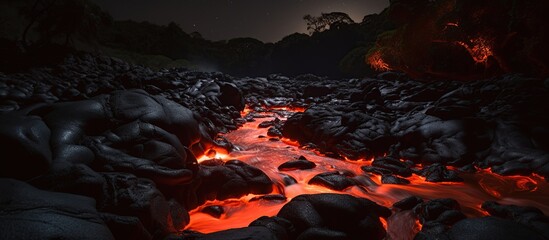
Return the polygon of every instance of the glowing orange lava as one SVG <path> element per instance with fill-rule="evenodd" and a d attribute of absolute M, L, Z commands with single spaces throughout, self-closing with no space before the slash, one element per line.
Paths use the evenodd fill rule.
<path fill-rule="evenodd" d="M 213 159 L 225 160 L 229 160 L 230 156 L 231 155 L 217 152 L 215 152 L 213 156 L 209 156 L 206 154 L 201 156 L 197 158 L 198 163 L 200 163 L 206 160 Z"/>
<path fill-rule="evenodd" d="M 422 227 L 422 225 L 419 220 L 416 220 L 415 223 L 415 228 L 417 232 L 421 231 Z"/>
<path fill-rule="evenodd" d="M 391 69 L 387 63 L 383 60 L 382 55 L 380 51 L 376 51 L 367 58 L 367 62 L 374 70 L 379 71 L 387 71 L 391 70 Z"/>
<path fill-rule="evenodd" d="M 262 216 L 275 216 L 282 206 L 296 196 L 303 194 L 330 193 L 343 193 L 372 200 L 379 204 L 390 208 L 392 204 L 405 198 L 414 195 L 425 199 L 446 198 L 452 198 L 458 200 L 465 215 L 479 217 L 488 214 L 479 207 L 484 201 L 495 200 L 503 204 L 511 204 L 533 206 L 539 208 L 545 213 L 549 213 L 549 185 L 540 176 L 517 176 L 505 177 L 492 173 L 489 169 L 480 171 L 474 174 L 464 173 L 460 175 L 465 181 L 461 183 L 436 183 L 426 182 L 424 177 L 414 174 L 408 178 L 412 184 L 404 185 L 381 184 L 381 175 L 363 173 L 360 167 L 371 165 L 372 159 L 365 159 L 357 161 L 336 159 L 320 155 L 312 151 L 301 149 L 297 142 L 287 139 L 280 141 L 274 141 L 267 138 L 257 138 L 267 135 L 267 128 L 257 128 L 262 121 L 269 121 L 277 117 L 284 120 L 284 116 L 273 113 L 265 113 L 270 117 L 258 119 L 254 122 L 249 122 L 237 130 L 223 136 L 242 150 L 232 152 L 227 155 L 215 155 L 214 158 L 227 159 L 238 159 L 262 170 L 271 178 L 275 185 L 273 194 L 283 194 L 287 200 L 257 200 L 258 196 L 250 195 L 237 199 L 230 199 L 222 201 L 210 201 L 195 209 L 190 212 L 191 220 L 186 229 L 207 233 L 233 228 L 246 227 L 254 220 Z M 388 232 L 388 236 L 406 236 L 411 239 L 421 228 L 421 224 L 409 213 L 396 213 L 389 218 L 381 220 Z M 334 170 L 351 173 L 353 181 L 361 183 L 340 191 L 332 190 L 322 186 L 308 184 L 309 180 L 318 174 Z M 316 164 L 315 168 L 306 170 L 284 171 L 279 171 L 278 166 L 285 162 L 299 158 L 303 156 Z M 202 212 L 207 206 L 222 206 L 225 212 L 218 218 L 214 217 Z M 284 180 L 289 177 L 295 179 L 296 183 L 288 186 L 284 186 Z M 198 159 L 203 161 L 208 157 Z"/>
<path fill-rule="evenodd" d="M 384 218 L 380 217 L 379 218 L 379 219 L 382 224 L 384 229 L 387 230 L 388 228 L 388 224 L 386 220 Z"/>
<path fill-rule="evenodd" d="M 307 108 L 303 107 L 287 106 L 289 107 L 273 107 L 269 108 L 270 110 L 275 111 L 277 110 L 282 111 L 299 112 L 305 112 Z"/>

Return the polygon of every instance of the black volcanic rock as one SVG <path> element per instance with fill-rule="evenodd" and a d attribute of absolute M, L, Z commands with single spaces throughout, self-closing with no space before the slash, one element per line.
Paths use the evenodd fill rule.
<path fill-rule="evenodd" d="M 549 236 L 548 228 L 549 224 L 547 217 L 542 214 L 540 210 L 532 207 L 523 207 L 511 205 L 503 205 L 493 202 L 486 202 L 481 206 L 493 216 L 477 218 L 464 219 L 462 214 L 458 213 L 455 207 L 450 206 L 455 204 L 448 200 L 444 200 L 446 207 L 439 207 L 433 206 L 432 211 L 436 212 L 435 216 L 439 214 L 435 220 L 425 222 L 421 231 L 416 235 L 415 239 L 523 239 L 547 239 Z M 440 206 L 440 202 L 436 204 Z"/>
<path fill-rule="evenodd" d="M 393 175 L 382 175 L 381 182 L 384 184 L 397 184 L 401 185 L 404 184 L 408 184 L 411 182 L 408 180 L 403 178 L 397 177 Z"/>
<path fill-rule="evenodd" d="M 259 124 L 258 127 L 259 128 L 267 128 L 277 124 L 280 124 L 280 119 L 276 118 L 274 120 L 270 121 L 265 121 Z"/>
<path fill-rule="evenodd" d="M 457 172 L 455 171 L 449 170 L 444 166 L 440 164 L 435 164 L 427 166 L 419 171 L 420 175 L 425 177 L 427 182 L 461 182 L 464 180 L 460 177 L 459 177 Z"/>
<path fill-rule="evenodd" d="M 548 107 L 540 102 L 549 101 L 549 95 L 541 79 L 535 79 L 517 75 L 506 75 L 501 77 L 467 83 L 460 83 L 451 81 L 424 83 L 397 80 L 389 81 L 370 79 L 354 82 L 353 87 L 336 88 L 338 99 L 350 98 L 351 102 L 328 102 L 316 101 L 303 113 L 294 114 L 283 126 L 282 132 L 285 137 L 298 141 L 302 144 L 312 144 L 322 153 L 334 153 L 349 159 L 364 159 L 387 154 L 393 157 L 425 166 L 436 163 L 458 167 L 475 165 L 483 168 L 492 167 L 492 171 L 505 175 L 524 175 L 533 172 L 545 176 L 549 173 L 548 160 L 549 144 L 543 136 L 547 134 L 549 127 L 545 112 L 549 111 Z M 364 98 L 365 93 L 353 94 L 357 92 L 356 87 L 368 92 L 378 88 L 379 94 L 376 101 L 371 98 Z M 370 169 L 380 172 L 381 168 Z"/>
<path fill-rule="evenodd" d="M 406 198 L 399 201 L 393 204 L 393 206 L 402 210 L 408 210 L 412 209 L 418 205 L 419 204 L 423 203 L 423 199 L 416 196 L 412 196 L 407 198 Z"/>
<path fill-rule="evenodd" d="M 51 132 L 47 125 L 42 121 L 40 117 L 34 116 L 27 116 L 15 114 L 4 114 L 0 116 L 0 151 L 3 155 L 0 159 L 0 176 L 14 178 L 22 180 L 27 180 L 33 177 L 43 174 L 47 172 L 52 162 L 52 155 L 49 143 Z"/>
<path fill-rule="evenodd" d="M 388 128 L 387 123 L 380 119 L 373 117 L 366 113 L 360 111 L 344 109 L 337 109 L 333 107 L 325 105 L 308 108 L 304 113 L 299 113 L 295 114 L 287 120 L 282 129 L 284 137 L 297 140 L 301 143 L 313 143 L 319 146 L 322 151 L 338 153 L 350 159 L 370 158 L 376 152 L 382 148 L 383 136 L 388 133 Z"/>
<path fill-rule="evenodd" d="M 384 168 L 368 166 L 362 166 L 361 168 L 364 172 L 377 174 L 380 175 L 392 174 L 393 173 L 389 170 Z"/>
<path fill-rule="evenodd" d="M 279 171 L 283 171 L 302 170 L 311 169 L 316 167 L 315 163 L 310 161 L 303 157 L 300 157 L 299 159 L 286 162 L 280 165 L 278 168 Z"/>
<path fill-rule="evenodd" d="M 223 206 L 215 205 L 213 206 L 208 206 L 202 209 L 201 211 L 204 213 L 211 215 L 211 216 L 219 219 L 224 212 L 225 212 Z"/>
<path fill-rule="evenodd" d="M 282 177 L 282 179 L 284 186 L 289 186 L 297 183 L 297 180 L 294 178 L 288 175 L 284 174 L 280 174 Z"/>
<path fill-rule="evenodd" d="M 345 189 L 351 186 L 356 185 L 356 182 L 351 178 L 353 177 L 336 171 L 332 172 L 328 172 L 319 174 L 315 176 L 310 180 L 309 180 L 308 184 L 318 185 L 326 187 L 331 189 L 340 191 Z"/>
<path fill-rule="evenodd" d="M 281 209 L 277 216 L 285 219 L 292 223 L 295 229 L 292 239 L 332 239 L 329 237 L 334 237 L 348 239 L 363 239 L 366 235 L 370 239 L 382 239 L 385 235 L 385 231 L 379 219 L 381 217 L 386 218 L 392 214 L 390 210 L 366 199 L 353 197 L 349 195 L 331 194 L 316 194 L 312 195 L 301 195 L 294 198 Z"/>
<path fill-rule="evenodd" d="M 244 99 L 242 93 L 242 92 L 237 86 L 232 83 L 228 83 L 224 82 L 220 84 L 220 93 L 221 93 L 218 97 L 218 98 L 220 102 L 223 106 L 233 106 L 236 110 L 241 111 L 243 110 L 245 106 Z"/>
<path fill-rule="evenodd" d="M 249 226 L 251 227 L 258 226 L 262 226 L 268 228 L 276 237 L 276 239 L 289 239 L 290 236 L 295 234 L 295 229 L 292 223 L 286 219 L 276 216 L 272 217 L 268 217 L 264 216 L 253 221 Z"/>
<path fill-rule="evenodd" d="M 545 216 L 542 211 L 534 207 L 527 207 L 512 205 L 501 205 L 496 202 L 488 201 L 483 203 L 481 207 L 488 212 L 492 216 L 501 218 L 511 220 L 516 223 L 520 224 L 532 230 L 546 238 L 549 238 L 549 217 Z"/>
<path fill-rule="evenodd" d="M 415 237 L 421 239 L 432 237 L 435 237 L 445 232 L 455 223 L 466 218 L 466 217 L 460 210 L 459 204 L 456 200 L 450 199 L 435 199 L 427 202 L 421 203 L 413 208 L 414 213 L 418 216 L 420 223 L 423 225 L 421 231 Z"/>
<path fill-rule="evenodd" d="M 196 161 L 187 148 L 201 138 L 200 126 L 191 111 L 175 103 L 163 98 L 151 96 L 141 91 L 123 91 L 105 95 L 89 100 L 58 104 L 46 110 L 39 109 L 34 112 L 46 111 L 43 118 L 51 130 L 51 143 L 53 147 L 53 169 L 58 170 L 76 163 L 90 164 L 96 159 L 101 163 L 96 170 L 105 171 L 123 171 L 132 173 L 138 176 L 152 178 L 157 184 L 178 185 L 189 181 L 196 170 Z M 178 132 L 175 136 L 167 131 Z M 206 140 L 207 144 L 211 144 L 211 140 Z M 205 139 L 209 138 L 206 134 Z"/>
<path fill-rule="evenodd" d="M 283 135 L 278 127 L 273 126 L 268 129 L 267 135 L 271 137 L 283 137 Z"/>
<path fill-rule="evenodd" d="M 382 157 L 384 158 L 379 158 L 375 159 L 372 163 L 372 166 L 375 167 L 385 169 L 394 174 L 397 175 L 405 177 L 409 177 L 413 174 L 410 168 L 411 166 L 395 158 L 389 157 Z"/>
<path fill-rule="evenodd" d="M 523 239 L 529 239 L 536 240 L 547 239 L 547 236 L 543 236 L 528 228 L 509 220 L 492 217 L 484 217 L 482 218 L 466 219 L 458 222 L 448 231 L 447 235 L 449 239 L 500 239 L 504 240 Z"/>
<path fill-rule="evenodd" d="M 39 190 L 23 182 L 11 179 L 1 178 L 0 183 L 0 223 L 2 230 L 0 233 L 0 238 L 5 239 L 115 239 L 111 233 L 95 207 L 95 201 L 90 198 L 82 196 L 64 193 L 58 193 Z"/>
<path fill-rule="evenodd" d="M 26 180 L 40 189 L 66 193 L 55 193 L 18 186 L 11 189 L 38 193 L 32 199 L 51 199 L 56 194 L 55 205 L 60 198 L 72 200 L 70 206 L 54 206 L 30 201 L 23 212 L 35 212 L 34 205 L 54 212 L 32 214 L 28 219 L 53 218 L 64 226 L 66 216 L 79 225 L 66 231 L 67 236 L 83 237 L 72 230 L 82 225 L 82 232 L 100 239 L 105 230 L 118 239 L 161 239 L 180 230 L 189 220 L 187 211 L 208 200 L 241 196 L 249 193 L 270 194 L 274 183 L 259 169 L 240 162 L 207 161 L 199 166 L 194 156 L 222 148 L 231 149 L 233 144 L 215 135 L 235 129 L 245 121 L 240 114 L 244 97 L 249 108 L 264 112 L 270 108 L 294 106 L 308 110 L 291 116 L 286 110 L 277 110 L 272 114 L 289 117 L 289 121 L 273 123 L 270 134 L 278 139 L 282 134 L 324 154 L 350 160 L 373 159 L 372 166 L 362 167 L 365 172 L 382 175 L 382 182 L 395 183 L 410 175 L 410 166 L 422 166 L 416 172 L 431 181 L 458 181 L 457 172 L 448 170 L 448 166 L 475 171 L 479 167 L 504 175 L 528 175 L 533 173 L 549 177 L 549 114 L 547 81 L 516 74 L 465 83 L 452 81 L 418 82 L 394 72 L 385 73 L 374 79 L 331 80 L 313 77 L 294 79 L 276 76 L 268 80 L 264 78 L 235 78 L 219 73 L 191 72 L 179 69 L 155 71 L 115 59 L 86 55 L 74 55 L 60 65 L 16 74 L 0 74 L 0 151 L 0 176 Z M 382 227 L 375 209 L 355 206 L 355 197 L 322 196 L 295 197 L 280 214 L 285 217 L 259 218 L 247 228 L 224 231 L 218 233 L 174 236 L 170 238 L 251 239 L 342 238 L 346 239 L 381 238 Z M 547 219 L 538 210 L 487 203 L 484 208 L 494 216 L 466 220 L 453 200 L 437 200 L 425 203 L 416 198 L 394 205 L 404 210 L 415 207 L 424 227 L 417 239 L 512 238 L 519 232 L 526 239 L 547 238 Z M 343 173 L 326 173 L 316 176 L 317 183 L 335 189 L 344 189 L 355 184 L 371 186 L 373 181 L 364 176 L 353 177 Z M 17 225 L 10 216 L 0 232 L 32 235 L 43 229 L 34 222 Z M 16 195 L 2 187 L 0 197 L 5 199 Z M 284 185 L 296 184 L 296 180 L 285 175 Z M 246 119 L 261 118 L 262 113 L 251 113 Z M 11 209 L 20 200 L 14 200 L 6 209 Z M 283 201 L 282 196 L 274 195 L 273 199 Z M 307 95 L 302 89 L 310 85 Z M 81 222 L 81 215 L 90 216 Z"/>
<path fill-rule="evenodd" d="M 102 199 L 98 204 L 98 209 L 103 212 L 107 212 L 122 216 L 133 216 L 139 218 L 140 222 L 152 235 L 163 236 L 182 228 L 189 223 L 189 216 L 186 210 L 177 202 L 166 200 L 151 180 L 139 178 L 129 174 L 121 173 L 102 173 L 107 182 L 107 185 Z"/>
<path fill-rule="evenodd" d="M 441 163 L 461 166 L 476 160 L 475 156 L 470 152 L 485 150 L 489 148 L 489 139 L 488 125 L 483 121 L 479 119 L 442 120 L 438 118 L 420 113 L 409 116 L 402 117 L 396 121 L 394 126 L 391 130 L 393 134 L 399 138 L 399 143 L 397 147 L 400 157 L 425 164 Z"/>
<path fill-rule="evenodd" d="M 440 220 L 440 216 L 446 211 L 455 211 L 453 210 L 459 211 L 460 209 L 459 203 L 453 199 L 445 198 L 443 199 L 436 199 L 425 202 L 418 206 L 414 207 L 414 211 L 419 217 L 421 222 L 424 223 L 429 221 Z"/>
<path fill-rule="evenodd" d="M 218 132 L 236 128 L 243 99 L 236 86 L 215 81 L 200 81 L 196 78 L 211 78 L 211 74 L 196 75 L 178 70 L 156 72 L 109 58 L 102 59 L 87 55 L 70 57 L 62 64 L 54 68 L 36 69 L 29 73 L 8 75 L 0 74 L 0 104 L 5 107 L 0 115 L 0 140 L 2 152 L 22 159 L 15 161 L 2 156 L 0 176 L 30 180 L 31 184 L 46 190 L 78 194 L 94 198 L 98 203 L 99 215 L 117 239 L 142 239 L 161 238 L 182 228 L 189 222 L 187 210 L 182 206 L 188 203 L 187 197 L 173 198 L 178 196 L 173 189 L 189 188 L 199 171 L 194 154 L 201 154 L 209 150 L 220 148 L 230 149 L 232 145 L 221 138 L 214 138 Z M 137 90 L 124 90 L 128 88 L 140 88 L 149 91 Z M 251 172 L 243 170 L 243 177 Z M 186 91 L 194 85 L 200 87 Z M 29 230 L 29 236 L 36 233 Z"/>
<path fill-rule="evenodd" d="M 259 169 L 237 160 L 231 160 L 219 165 L 201 165 L 198 174 L 189 187 L 185 189 L 175 188 L 177 189 L 170 189 L 170 193 L 174 194 L 176 199 L 184 203 L 186 207 L 190 209 L 194 208 L 208 200 L 224 200 L 230 198 L 237 198 L 250 193 L 259 194 L 264 194 L 272 192 L 273 183 L 269 177 Z"/>
<path fill-rule="evenodd" d="M 315 97 L 320 97 L 325 96 L 333 92 L 333 89 L 331 87 L 327 86 L 309 85 L 303 89 L 303 96 L 304 98 Z"/>

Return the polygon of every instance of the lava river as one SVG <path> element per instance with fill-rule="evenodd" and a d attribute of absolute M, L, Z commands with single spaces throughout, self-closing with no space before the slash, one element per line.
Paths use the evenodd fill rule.
<path fill-rule="evenodd" d="M 230 199 L 222 201 L 210 201 L 190 212 L 191 222 L 185 229 L 206 233 L 235 228 L 246 227 L 249 223 L 262 216 L 275 216 L 282 206 L 296 196 L 303 194 L 328 193 L 342 193 L 369 199 L 390 208 L 393 203 L 413 195 L 426 199 L 445 198 L 453 198 L 459 202 L 463 212 L 470 217 L 479 217 L 487 214 L 480 207 L 483 202 L 490 200 L 505 204 L 512 204 L 537 207 L 547 214 L 549 213 L 549 184 L 540 176 L 502 176 L 492 173 L 488 170 L 480 170 L 476 173 L 460 173 L 464 181 L 459 183 L 432 183 L 415 174 L 408 178 L 412 184 L 404 185 L 381 184 L 380 176 L 366 173 L 360 168 L 371 164 L 372 159 L 365 159 L 357 161 L 340 160 L 324 156 L 310 150 L 301 149 L 298 144 L 287 139 L 272 139 L 267 136 L 267 128 L 258 128 L 260 122 L 272 120 L 276 117 L 283 119 L 288 113 L 284 111 L 274 111 L 247 123 L 237 130 L 223 136 L 240 149 L 227 155 L 219 155 L 215 157 L 224 160 L 237 159 L 263 170 L 275 183 L 272 194 L 281 194 L 287 198 L 259 198 L 253 194 L 237 199 Z M 408 212 L 401 212 L 381 221 L 386 224 L 389 239 L 411 239 L 421 227 L 412 214 Z M 309 185 L 308 181 L 317 174 L 332 171 L 352 172 L 359 184 L 340 191 L 335 191 L 319 185 Z M 302 156 L 316 164 L 315 168 L 307 170 L 279 171 L 278 166 L 290 160 L 294 160 Z M 218 206 L 223 208 L 223 214 L 217 218 L 203 212 L 204 208 Z M 290 185 L 283 183 L 288 180 L 288 175 L 298 182 Z M 209 159 L 203 157 L 198 161 Z"/>

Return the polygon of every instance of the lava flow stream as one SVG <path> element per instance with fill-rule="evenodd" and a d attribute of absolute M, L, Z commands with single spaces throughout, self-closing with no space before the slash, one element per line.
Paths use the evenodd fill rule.
<path fill-rule="evenodd" d="M 216 156 L 223 160 L 238 159 L 260 169 L 268 175 L 275 183 L 273 194 L 283 194 L 287 199 L 274 198 L 269 200 L 256 198 L 259 196 L 250 195 L 237 199 L 231 199 L 223 201 L 210 201 L 190 212 L 191 220 L 186 229 L 207 233 L 234 228 L 247 227 L 249 223 L 262 216 L 275 216 L 282 206 L 296 196 L 303 194 L 328 193 L 344 193 L 359 197 L 367 198 L 389 208 L 397 201 L 413 195 L 427 199 L 446 198 L 456 199 L 460 203 L 463 212 L 470 217 L 477 217 L 487 215 L 480 207 L 484 201 L 491 200 L 504 204 L 511 204 L 532 206 L 541 209 L 545 214 L 549 213 L 549 186 L 544 179 L 538 176 L 513 176 L 505 177 L 492 173 L 488 170 L 482 170 L 474 174 L 463 173 L 459 176 L 465 180 L 461 183 L 433 183 L 424 181 L 422 177 L 415 175 L 407 178 L 412 184 L 402 185 L 381 184 L 380 176 L 366 173 L 361 170 L 361 166 L 367 166 L 371 164 L 372 159 L 353 161 L 340 160 L 319 155 L 313 151 L 300 149 L 297 143 L 284 139 L 280 141 L 267 137 L 267 128 L 258 128 L 259 124 L 264 121 L 273 120 L 276 113 L 271 113 L 267 118 L 256 118 L 256 122 L 249 122 L 239 129 L 224 136 L 241 150 L 232 152 L 227 156 Z M 332 190 L 322 186 L 308 184 L 309 180 L 318 174 L 332 171 L 351 172 L 355 175 L 354 179 L 360 182 L 359 186 L 353 186 L 341 191 Z M 393 235 L 413 237 L 418 230 L 417 222 L 410 212 L 394 214 L 387 221 L 389 238 Z M 278 166 L 290 160 L 294 160 L 302 156 L 316 164 L 315 168 L 307 170 L 279 171 Z M 218 218 L 202 212 L 203 209 L 210 206 L 221 206 L 225 212 Z M 283 183 L 288 179 L 288 175 L 298 182 L 288 186 Z"/>

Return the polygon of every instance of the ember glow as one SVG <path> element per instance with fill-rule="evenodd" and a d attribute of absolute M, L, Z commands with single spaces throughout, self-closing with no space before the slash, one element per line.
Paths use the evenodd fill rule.
<path fill-rule="evenodd" d="M 481 63 L 485 64 L 490 56 L 493 56 L 493 53 L 492 48 L 490 43 L 487 39 L 480 37 L 476 38 L 471 39 L 468 43 L 460 41 L 457 42 L 457 44 L 465 48 L 469 53 L 473 59 L 476 63 Z"/>
<path fill-rule="evenodd" d="M 458 200 L 461 205 L 463 213 L 471 217 L 478 217 L 488 215 L 480 206 L 484 201 L 493 200 L 505 204 L 516 204 L 534 206 L 549 214 L 549 184 L 539 176 L 501 176 L 493 173 L 488 169 L 480 170 L 476 173 L 461 173 L 464 182 L 456 183 L 438 183 L 426 182 L 425 178 L 414 174 L 407 179 L 412 183 L 405 185 L 381 184 L 381 176 L 362 172 L 361 167 L 370 165 L 373 159 L 364 159 L 355 161 L 336 159 L 320 155 L 313 151 L 301 149 L 297 142 L 287 139 L 277 141 L 267 138 L 258 138 L 258 136 L 267 136 L 267 128 L 257 128 L 262 121 L 269 121 L 277 117 L 284 120 L 287 114 L 267 113 L 265 118 L 257 118 L 255 122 L 249 122 L 237 130 L 223 136 L 242 150 L 232 152 L 226 156 L 218 156 L 223 160 L 238 159 L 262 170 L 272 179 L 275 185 L 271 194 L 280 194 L 279 198 L 263 199 L 256 195 L 250 195 L 237 199 L 230 199 L 222 201 L 209 201 L 190 212 L 191 220 L 185 229 L 206 233 L 235 228 L 246 227 L 254 220 L 262 216 L 275 216 L 283 205 L 300 194 L 343 193 L 372 200 L 379 204 L 390 208 L 393 203 L 413 195 L 426 199 L 451 198 Z M 389 235 L 401 239 L 412 239 L 421 228 L 421 224 L 410 211 L 396 212 L 387 219 L 380 219 Z M 307 184 L 316 174 L 334 171 L 349 173 L 354 181 L 361 183 L 339 191 L 334 190 L 318 185 Z M 305 170 L 279 171 L 278 166 L 285 162 L 296 159 L 301 156 L 316 164 L 316 168 Z M 220 216 L 214 217 L 203 210 L 212 206 L 220 207 L 224 210 Z M 289 185 L 283 183 L 289 177 L 295 179 L 297 183 Z M 420 164 L 415 168 L 423 168 Z"/>
<path fill-rule="evenodd" d="M 387 71 L 391 70 L 391 69 L 387 63 L 383 60 L 382 55 L 380 51 L 376 51 L 367 58 L 367 62 L 374 70 L 379 71 Z"/>

